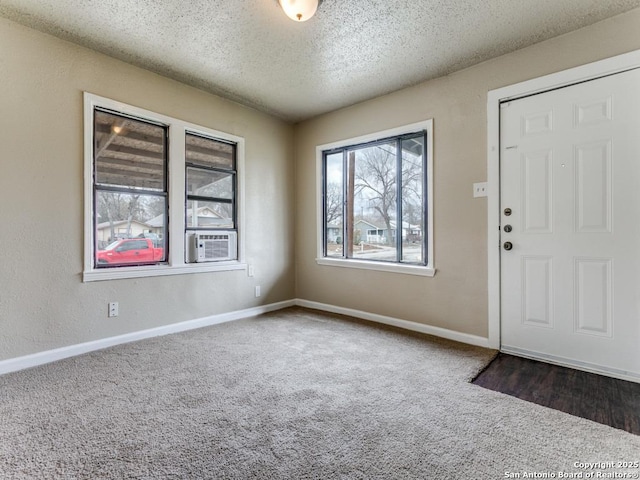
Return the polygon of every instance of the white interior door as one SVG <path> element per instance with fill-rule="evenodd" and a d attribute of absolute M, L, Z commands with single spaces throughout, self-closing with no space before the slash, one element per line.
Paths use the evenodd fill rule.
<path fill-rule="evenodd" d="M 500 113 L 501 293 L 501 339 L 503 351 L 550 360 L 640 381 L 640 68 L 502 104 Z"/>

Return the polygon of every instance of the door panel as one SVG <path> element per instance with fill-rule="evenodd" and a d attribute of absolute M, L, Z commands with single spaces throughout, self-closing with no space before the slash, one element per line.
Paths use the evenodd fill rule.
<path fill-rule="evenodd" d="M 501 337 L 503 349 L 640 378 L 640 69 L 623 73 L 501 104 L 501 242 L 511 242 L 513 249 L 501 251 Z"/>
<path fill-rule="evenodd" d="M 522 155 L 522 197 L 523 233 L 552 233 L 553 227 L 552 192 L 552 183 L 553 150 L 543 150 Z"/>
<path fill-rule="evenodd" d="M 522 305 L 523 309 L 522 316 L 522 320 L 524 324 L 541 327 L 553 327 L 553 258 L 538 256 L 538 257 L 522 256 L 522 292 L 523 298 Z"/>
<path fill-rule="evenodd" d="M 581 145 L 576 145 L 574 155 L 576 162 L 576 191 L 577 225 L 576 229 L 578 233 L 598 232 L 611 233 L 611 206 L 612 202 L 611 175 L 612 164 L 611 159 L 611 142 L 607 140 Z"/>
<path fill-rule="evenodd" d="M 612 292 L 613 288 L 611 279 L 612 263 L 611 259 L 580 258 L 575 260 L 575 306 L 576 332 L 586 334 L 612 337 Z"/>

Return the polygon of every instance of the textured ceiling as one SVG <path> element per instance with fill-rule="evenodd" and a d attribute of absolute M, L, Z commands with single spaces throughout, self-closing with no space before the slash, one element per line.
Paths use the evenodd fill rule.
<path fill-rule="evenodd" d="M 483 61 L 599 21 L 640 6 L 639 0 L 323 0 L 314 18 L 297 24 L 286 17 L 275 0 L 0 0 L 0 15 L 10 19 L 291 121 L 297 121 L 346 106 L 461 69 Z"/>

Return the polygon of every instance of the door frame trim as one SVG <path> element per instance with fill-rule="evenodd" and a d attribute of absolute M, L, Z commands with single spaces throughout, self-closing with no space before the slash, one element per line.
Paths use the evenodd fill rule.
<path fill-rule="evenodd" d="M 488 278 L 488 341 L 490 348 L 501 349 L 500 266 L 500 118 L 500 103 L 556 89 L 633 69 L 640 68 L 640 49 L 631 52 L 591 63 L 489 91 L 487 99 L 487 179 L 488 191 L 487 216 Z"/>

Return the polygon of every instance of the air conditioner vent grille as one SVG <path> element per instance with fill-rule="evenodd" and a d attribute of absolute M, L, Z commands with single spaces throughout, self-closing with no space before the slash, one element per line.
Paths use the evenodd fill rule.
<path fill-rule="evenodd" d="M 230 260 L 237 260 L 237 236 L 236 232 L 199 232 L 191 235 L 190 246 L 189 261 L 194 262 L 206 262 Z"/>
<path fill-rule="evenodd" d="M 205 258 L 225 258 L 229 257 L 229 235 L 208 235 L 209 238 L 204 241 L 205 251 Z"/>

